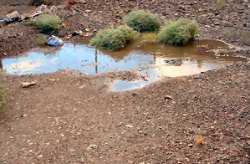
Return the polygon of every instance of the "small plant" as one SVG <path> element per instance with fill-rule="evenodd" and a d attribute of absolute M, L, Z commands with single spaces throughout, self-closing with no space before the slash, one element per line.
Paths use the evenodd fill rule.
<path fill-rule="evenodd" d="M 225 0 L 217 0 L 214 6 L 215 9 L 218 10 L 222 10 L 220 9 L 224 8 L 225 4 Z"/>
<path fill-rule="evenodd" d="M 155 33 L 145 33 L 144 35 L 143 33 L 142 41 L 148 43 L 156 43 L 157 41 L 157 34 Z"/>
<path fill-rule="evenodd" d="M 123 22 L 133 29 L 138 32 L 153 32 L 157 31 L 160 27 L 160 20 L 158 15 L 147 12 L 143 10 L 136 10 L 138 11 L 133 11 L 131 12 L 127 15 L 123 17 Z"/>
<path fill-rule="evenodd" d="M 196 144 L 200 145 L 204 145 L 205 143 L 205 138 L 203 136 L 199 135 L 195 137 L 195 140 Z"/>
<path fill-rule="evenodd" d="M 128 42 L 137 38 L 138 37 L 138 33 L 135 31 L 130 27 L 126 25 L 123 25 L 121 26 L 118 27 L 119 32 L 120 30 L 124 36 L 124 37 L 126 41 L 127 42 Z"/>
<path fill-rule="evenodd" d="M 53 4 L 53 0 L 30 0 L 30 5 L 37 6 L 39 6 L 43 4 L 46 5 L 52 5 Z"/>
<path fill-rule="evenodd" d="M 39 30 L 43 33 L 49 34 L 54 33 L 59 31 L 57 30 L 59 30 L 61 26 L 61 22 L 59 17 L 55 15 L 44 15 L 40 17 L 37 20 L 35 24 Z"/>
<path fill-rule="evenodd" d="M 47 40 L 48 39 L 46 35 L 41 34 L 41 36 L 40 34 L 37 38 L 37 44 L 41 46 L 46 44 Z"/>
<path fill-rule="evenodd" d="M 120 30 L 114 29 L 105 29 L 100 31 L 99 31 L 95 37 L 90 41 L 92 45 L 97 46 L 95 47 L 105 48 L 112 51 L 118 50 L 124 47 L 126 43 L 126 42 L 125 38 L 123 34 Z"/>
<path fill-rule="evenodd" d="M 184 45 L 191 40 L 194 39 L 195 36 L 198 31 L 199 26 L 198 25 L 196 21 L 188 20 L 190 19 L 181 18 L 176 21 L 172 21 L 165 24 L 160 31 L 157 37 L 160 43 L 172 45 Z"/>
<path fill-rule="evenodd" d="M 93 45 L 100 48 L 105 48 L 111 51 L 115 51 L 123 48 L 128 42 L 137 38 L 138 37 L 138 33 L 128 26 L 127 25 L 124 25 L 120 26 L 116 29 L 106 29 L 99 31 L 95 37 L 90 41 L 92 45 Z"/>

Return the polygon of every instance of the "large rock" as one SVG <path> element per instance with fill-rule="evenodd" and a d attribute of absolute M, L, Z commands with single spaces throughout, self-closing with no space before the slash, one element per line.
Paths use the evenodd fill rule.
<path fill-rule="evenodd" d="M 12 19 L 14 21 L 19 20 L 21 16 L 18 11 L 14 11 L 10 13 L 5 16 L 9 18 Z"/>

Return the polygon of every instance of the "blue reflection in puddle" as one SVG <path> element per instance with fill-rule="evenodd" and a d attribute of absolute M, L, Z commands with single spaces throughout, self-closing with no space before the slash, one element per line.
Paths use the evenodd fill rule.
<path fill-rule="evenodd" d="M 25 56 L 23 56 L 12 58 L 6 58 L 2 59 L 2 66 L 5 73 L 13 75 L 24 75 L 48 73 L 55 72 L 59 70 L 76 70 L 91 75 L 116 71 L 122 71 L 137 70 L 140 68 L 147 68 L 137 72 L 140 75 L 146 75 L 146 78 L 132 81 L 126 81 L 118 80 L 114 82 L 111 91 L 124 91 L 141 88 L 151 83 L 156 81 L 162 77 L 174 77 L 190 75 L 221 67 L 228 63 L 235 61 L 242 61 L 242 58 L 224 57 L 216 57 L 210 52 L 207 50 L 216 49 L 217 44 L 221 47 L 225 47 L 224 43 L 216 41 L 216 43 L 210 40 L 206 41 L 203 40 L 184 47 L 175 47 L 156 45 L 150 45 L 138 46 L 138 43 L 122 50 L 117 52 L 100 51 L 86 44 L 79 44 L 65 43 L 65 45 L 58 49 L 50 48 L 52 49 L 40 49 L 27 52 Z M 181 65 L 177 66 L 167 64 L 166 60 L 177 59 L 182 61 Z"/>

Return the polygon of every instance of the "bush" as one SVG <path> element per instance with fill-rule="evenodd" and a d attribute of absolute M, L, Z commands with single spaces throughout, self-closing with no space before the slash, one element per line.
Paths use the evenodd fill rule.
<path fill-rule="evenodd" d="M 147 33 L 143 34 L 142 40 L 144 41 L 142 42 L 152 43 L 156 43 L 157 41 L 157 34 L 155 33 Z"/>
<path fill-rule="evenodd" d="M 158 40 L 160 43 L 172 45 L 183 45 L 190 41 L 190 40 L 194 39 L 195 36 L 198 31 L 199 26 L 198 25 L 196 21 L 194 21 L 187 19 L 181 18 L 176 21 L 172 21 L 164 25 L 160 31 L 158 35 Z"/>
<path fill-rule="evenodd" d="M 37 38 L 37 44 L 40 45 L 45 45 L 48 39 L 46 35 L 39 35 Z"/>
<path fill-rule="evenodd" d="M 141 32 L 152 32 L 157 31 L 160 27 L 160 20 L 158 15 L 150 13 L 151 12 L 146 12 L 142 10 L 136 10 L 138 11 L 133 11 L 131 12 L 127 15 L 123 17 L 123 22 L 136 31 Z"/>
<path fill-rule="evenodd" d="M 30 0 L 30 5 L 39 6 L 43 4 L 46 5 L 52 5 L 53 1 L 54 0 Z"/>
<path fill-rule="evenodd" d="M 90 41 L 92 45 L 93 45 L 100 48 L 105 48 L 111 51 L 113 51 L 121 49 L 130 41 L 135 39 L 138 37 L 138 33 L 133 30 L 133 29 L 126 25 L 121 25 L 123 26 L 120 26 L 116 29 L 106 29 L 99 31 L 95 37 Z"/>
<path fill-rule="evenodd" d="M 128 26 L 126 25 L 123 25 L 121 26 L 118 27 L 119 32 L 120 30 L 124 36 L 124 37 L 126 41 L 126 42 L 136 39 L 138 37 L 138 33 Z"/>
<path fill-rule="evenodd" d="M 39 17 L 36 22 L 35 24 L 39 30 L 43 33 L 47 33 L 48 34 L 58 32 L 58 30 L 59 30 L 61 26 L 61 22 L 59 17 L 55 15 L 44 15 L 40 17 Z"/>
<path fill-rule="evenodd" d="M 95 37 L 90 41 L 92 45 L 97 46 L 95 47 L 105 48 L 112 51 L 118 50 L 124 47 L 126 43 L 126 42 L 125 38 L 123 34 L 120 30 L 114 29 L 105 29 L 100 31 L 99 31 Z"/>

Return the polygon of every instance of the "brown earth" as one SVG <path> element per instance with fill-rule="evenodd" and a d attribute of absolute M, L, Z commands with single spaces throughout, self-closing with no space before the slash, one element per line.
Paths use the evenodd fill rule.
<path fill-rule="evenodd" d="M 31 76 L 4 76 L 4 82 L 6 97 L 6 104 L 0 113 L 0 163 L 245 163 L 249 163 L 250 139 L 250 119 L 249 100 L 250 93 L 249 62 L 241 62 L 218 70 L 214 70 L 195 76 L 165 79 L 140 90 L 118 93 L 109 92 L 110 81 L 121 76 L 131 76 L 127 73 L 114 73 L 95 76 L 88 76 L 73 72 L 61 72 Z M 82 30 L 86 33 L 94 34 L 96 30 L 109 26 L 118 26 L 121 22 L 121 17 L 129 11 L 135 8 L 147 9 L 160 14 L 162 20 L 172 19 L 183 16 L 196 19 L 202 27 L 199 38 L 210 38 L 221 39 L 240 48 L 225 54 L 236 55 L 249 57 L 249 5 L 248 1 L 228 0 L 226 6 L 220 10 L 214 10 L 214 2 L 200 1 L 170 1 L 158 0 L 154 2 L 143 0 L 138 3 L 134 1 L 118 2 L 114 4 L 109 1 L 88 1 L 74 6 L 69 9 L 62 9 L 57 12 L 65 23 L 66 27 L 60 31 L 59 36 L 64 37 L 74 31 Z M 21 22 L 0 27 L 0 53 L 8 56 L 15 55 L 37 46 L 34 40 L 39 34 L 37 30 Z M 11 1 L 2 0 L 0 4 L 0 15 L 4 15 Z M 37 80 L 37 85 L 25 89 L 20 87 L 20 82 Z M 195 142 L 196 135 L 203 135 L 205 144 L 200 145 Z M 20 4 L 30 9 L 29 12 L 36 8 L 28 7 L 26 1 L 19 0 Z M 84 31 L 87 27 L 90 31 Z M 70 40 L 80 39 L 77 37 Z"/>

